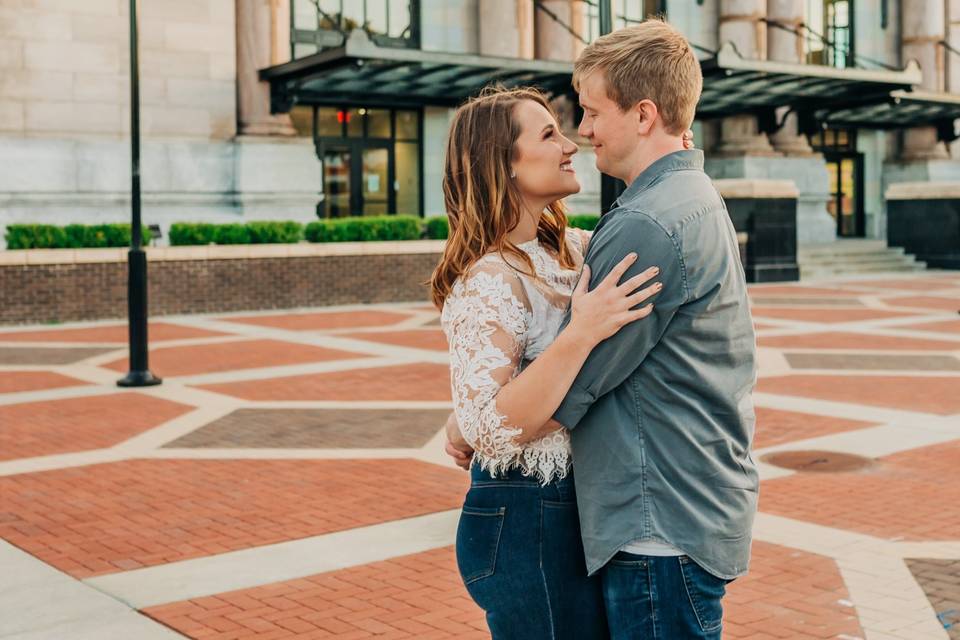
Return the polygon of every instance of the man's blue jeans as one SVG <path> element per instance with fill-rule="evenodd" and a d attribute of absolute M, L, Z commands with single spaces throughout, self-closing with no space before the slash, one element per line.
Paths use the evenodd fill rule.
<path fill-rule="evenodd" d="M 673 557 L 642 556 L 620 551 L 601 571 L 605 604 L 611 640 L 720 640 L 722 625 L 722 599 L 729 581 L 713 576 L 687 556 Z"/>

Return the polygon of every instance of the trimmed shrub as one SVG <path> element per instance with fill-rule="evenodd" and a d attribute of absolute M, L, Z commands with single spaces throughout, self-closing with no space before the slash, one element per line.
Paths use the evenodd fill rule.
<path fill-rule="evenodd" d="M 598 215 L 586 214 L 567 215 L 568 226 L 592 231 L 598 223 L 600 218 Z"/>
<path fill-rule="evenodd" d="M 8 249 L 61 248 L 102 248 L 130 246 L 132 229 L 130 224 L 124 223 L 87 225 L 73 224 L 62 227 L 53 225 L 31 224 L 16 224 L 7 226 L 5 237 Z M 148 227 L 142 226 L 142 245 L 147 245 L 152 237 Z"/>
<path fill-rule="evenodd" d="M 248 226 L 244 224 L 234 223 L 217 225 L 216 224 L 214 232 L 214 243 L 220 245 L 251 244 L 251 232 Z"/>
<path fill-rule="evenodd" d="M 445 216 L 439 216 L 427 218 L 425 222 L 426 237 L 430 239 L 444 240 L 449 238 L 449 219 Z"/>
<path fill-rule="evenodd" d="M 392 215 L 387 216 L 351 217 L 324 219 L 309 223 L 304 229 L 306 239 L 311 242 L 387 241 L 420 239 L 420 219 L 413 216 Z"/>
<path fill-rule="evenodd" d="M 253 221 L 246 224 L 250 231 L 250 242 L 256 244 L 281 243 L 296 243 L 300 241 L 303 235 L 303 226 L 299 223 L 292 221 Z"/>
<path fill-rule="evenodd" d="M 216 225 L 208 223 L 175 223 L 171 225 L 169 232 L 169 241 L 172 246 L 197 245 L 206 245 L 214 242 L 214 237 Z"/>

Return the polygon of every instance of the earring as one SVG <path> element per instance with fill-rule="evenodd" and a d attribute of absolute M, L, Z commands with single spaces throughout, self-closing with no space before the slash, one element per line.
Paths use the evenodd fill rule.
<path fill-rule="evenodd" d="M 516 172 L 514 171 L 512 171 L 510 175 L 510 178 L 515 179 L 516 177 Z"/>

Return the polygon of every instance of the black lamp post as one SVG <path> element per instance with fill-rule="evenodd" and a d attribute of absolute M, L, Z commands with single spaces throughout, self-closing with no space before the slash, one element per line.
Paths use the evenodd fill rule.
<path fill-rule="evenodd" d="M 601 213 L 606 213 L 612 206 L 615 201 L 625 189 L 626 185 L 620 180 L 606 174 L 601 174 Z M 599 35 L 603 36 L 613 31 L 613 16 L 611 4 L 611 0 L 599 0 Z"/>
<path fill-rule="evenodd" d="M 147 259 L 142 247 L 140 180 L 139 75 L 137 0 L 130 0 L 130 54 L 132 185 L 131 194 L 132 214 L 131 247 L 128 253 L 128 311 L 129 333 L 129 370 L 125 377 L 117 381 L 119 387 L 134 387 L 158 385 L 162 381 L 150 372 L 148 364 L 147 303 Z"/>

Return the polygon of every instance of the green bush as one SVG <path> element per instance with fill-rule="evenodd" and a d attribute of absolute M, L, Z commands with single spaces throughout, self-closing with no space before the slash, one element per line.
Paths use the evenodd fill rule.
<path fill-rule="evenodd" d="M 222 245 L 251 244 L 251 233 L 249 228 L 246 224 L 233 223 L 228 224 L 215 225 L 213 240 L 215 244 Z"/>
<path fill-rule="evenodd" d="M 53 225 L 31 224 L 16 224 L 7 226 L 5 238 L 8 249 L 58 248 L 92 248 L 125 247 L 130 246 L 132 229 L 129 223 L 88 225 L 72 224 L 62 227 Z M 152 235 L 145 225 L 142 229 L 142 245 L 148 244 Z"/>
<path fill-rule="evenodd" d="M 304 230 L 306 239 L 311 242 L 387 241 L 396 240 L 414 240 L 420 238 L 420 219 L 413 216 L 392 215 L 386 216 L 351 217 L 324 219 L 309 223 Z"/>
<path fill-rule="evenodd" d="M 253 221 L 246 224 L 250 231 L 250 242 L 256 244 L 281 243 L 296 243 L 300 241 L 303 235 L 303 226 L 299 223 L 292 221 Z"/>
<path fill-rule="evenodd" d="M 600 218 L 598 215 L 584 214 L 576 214 L 572 215 L 568 215 L 567 218 L 569 227 L 578 228 L 592 231 L 598 223 Z"/>
<path fill-rule="evenodd" d="M 197 245 L 205 245 L 213 243 L 216 225 L 208 223 L 175 223 L 171 225 L 169 232 L 169 241 L 172 246 Z"/>
<path fill-rule="evenodd" d="M 449 219 L 445 216 L 437 216 L 426 219 L 425 223 L 426 237 L 430 239 L 444 240 L 449 238 Z"/>

